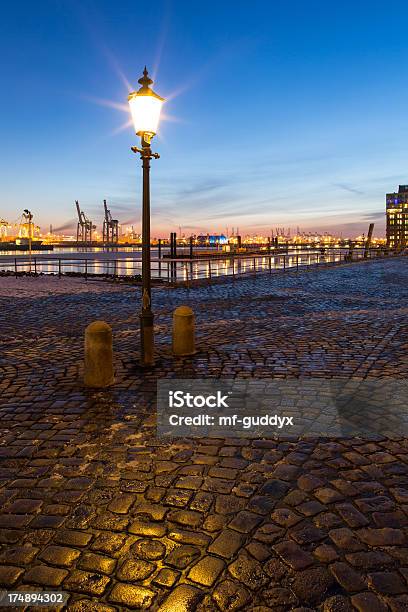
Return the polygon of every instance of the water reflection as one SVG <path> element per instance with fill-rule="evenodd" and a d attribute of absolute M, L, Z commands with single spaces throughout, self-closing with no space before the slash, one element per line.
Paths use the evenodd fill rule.
<path fill-rule="evenodd" d="M 325 254 L 310 251 L 275 255 L 230 256 L 208 259 L 197 259 L 193 260 L 180 258 L 172 261 L 165 257 L 158 259 L 158 249 L 151 249 L 152 261 L 151 265 L 152 277 L 170 281 L 199 279 L 270 271 L 274 270 L 297 269 L 302 267 L 339 262 L 344 259 L 345 250 L 332 251 Z M 38 273 L 53 274 L 78 274 L 120 276 L 140 276 L 142 271 L 141 249 L 123 248 L 113 251 L 94 248 L 83 252 L 77 249 L 61 249 L 49 254 L 43 253 L 33 254 L 31 268 Z M 26 252 L 15 257 L 5 254 L 0 254 L 0 270 L 14 273 L 29 272 L 30 264 Z"/>

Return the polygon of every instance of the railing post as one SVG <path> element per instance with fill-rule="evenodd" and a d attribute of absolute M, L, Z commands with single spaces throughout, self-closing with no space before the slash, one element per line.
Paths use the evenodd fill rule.
<path fill-rule="evenodd" d="M 271 256 L 270 254 L 268 259 L 269 261 L 269 271 L 270 275 L 272 273 L 271 260 Z"/>
<path fill-rule="evenodd" d="M 283 255 L 283 269 L 285 273 L 286 270 L 286 257 L 287 256 Z"/>
<path fill-rule="evenodd" d="M 17 258 L 15 258 L 15 275 L 16 279 L 18 275 L 17 268 Z"/>
<path fill-rule="evenodd" d="M 299 256 L 297 252 L 296 255 L 296 268 L 298 272 L 299 266 L 299 260 L 298 262 Z"/>
<path fill-rule="evenodd" d="M 34 273 L 36 277 L 37 274 L 37 261 L 35 256 L 34 258 Z"/>
<path fill-rule="evenodd" d="M 209 278 L 211 281 L 212 276 L 211 269 L 211 260 L 208 260 L 209 266 Z"/>
<path fill-rule="evenodd" d="M 58 262 L 58 273 L 60 279 L 61 277 L 61 260 L 59 257 Z"/>
<path fill-rule="evenodd" d="M 87 281 L 88 271 L 88 264 L 87 266 L 88 262 L 86 258 L 85 260 L 85 278 Z"/>
<path fill-rule="evenodd" d="M 232 257 L 232 272 L 233 278 L 235 281 L 235 259 L 236 258 Z"/>
<path fill-rule="evenodd" d="M 256 259 L 254 256 L 253 260 L 253 264 L 254 274 L 256 274 Z"/>

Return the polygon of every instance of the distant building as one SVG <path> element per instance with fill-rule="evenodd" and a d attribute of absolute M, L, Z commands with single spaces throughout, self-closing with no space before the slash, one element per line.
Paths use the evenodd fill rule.
<path fill-rule="evenodd" d="M 408 243 L 408 185 L 399 185 L 398 193 L 392 193 L 386 194 L 386 230 L 387 244 L 390 248 L 405 247 Z"/>
<path fill-rule="evenodd" d="M 218 235 L 212 235 L 206 234 L 208 235 L 198 235 L 196 238 L 197 243 L 200 245 L 223 245 L 228 243 L 228 240 L 226 236 L 222 234 Z"/>

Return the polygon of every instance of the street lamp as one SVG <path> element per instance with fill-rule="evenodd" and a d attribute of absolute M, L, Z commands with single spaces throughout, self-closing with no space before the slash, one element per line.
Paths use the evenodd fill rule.
<path fill-rule="evenodd" d="M 29 272 L 31 275 L 32 263 L 32 221 L 33 217 L 32 213 L 28 209 L 24 209 L 24 212 L 23 217 L 28 220 L 28 233 L 29 255 Z"/>
<path fill-rule="evenodd" d="M 142 307 L 140 317 L 141 355 L 141 366 L 154 366 L 154 317 L 151 307 L 151 272 L 150 249 L 150 160 L 159 158 L 158 154 L 152 152 L 150 145 L 152 138 L 156 134 L 160 116 L 161 109 L 164 99 L 157 95 L 150 87 L 153 82 L 148 75 L 148 71 L 145 66 L 143 76 L 137 81 L 141 86 L 139 90 L 129 94 L 128 100 L 136 134 L 141 137 L 141 148 L 131 147 L 133 153 L 139 153 L 142 160 L 143 174 L 142 237 Z"/>

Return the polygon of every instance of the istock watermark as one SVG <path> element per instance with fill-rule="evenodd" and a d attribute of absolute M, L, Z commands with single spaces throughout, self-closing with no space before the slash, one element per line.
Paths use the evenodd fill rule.
<path fill-rule="evenodd" d="M 366 438 L 384 436 L 397 438 L 408 435 L 408 383 L 404 380 L 368 380 L 358 381 L 351 379 L 287 379 L 278 380 L 202 379 L 163 379 L 158 381 L 157 398 L 157 436 L 176 437 L 254 437 L 273 438 L 298 436 L 307 437 L 361 437 Z"/>
<path fill-rule="evenodd" d="M 186 393 L 181 390 L 175 390 L 177 391 L 169 390 L 168 395 L 169 407 L 180 408 L 201 408 L 205 406 L 209 408 L 228 408 L 228 404 L 226 402 L 228 395 L 224 395 L 218 390 L 215 395 L 199 395 L 188 392 Z"/>

